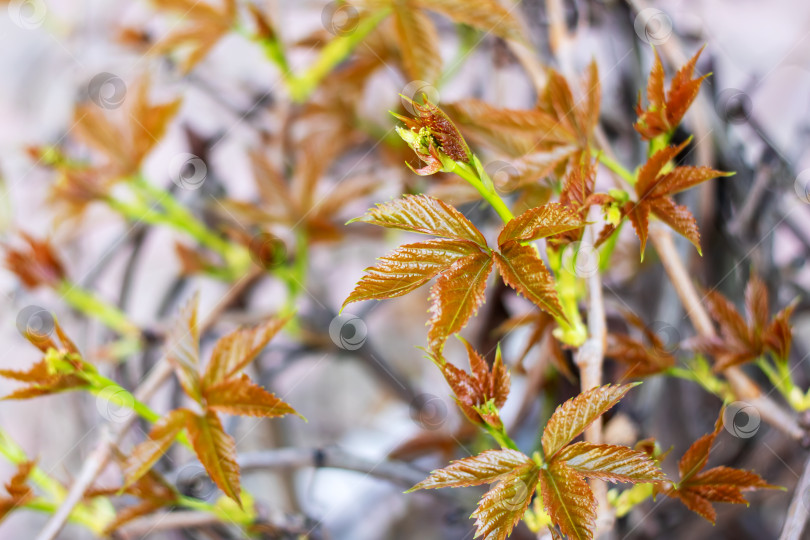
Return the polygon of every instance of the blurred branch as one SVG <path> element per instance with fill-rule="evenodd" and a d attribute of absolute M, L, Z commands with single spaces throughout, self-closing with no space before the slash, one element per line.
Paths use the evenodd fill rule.
<path fill-rule="evenodd" d="M 652 226 L 650 230 L 650 238 L 684 306 L 687 315 L 691 320 L 697 332 L 702 336 L 711 337 L 716 334 L 712 321 L 702 304 L 701 300 L 678 253 L 668 229 L 662 226 Z M 735 366 L 722 371 L 737 398 L 754 406 L 764 420 L 794 439 L 802 439 L 805 433 L 799 424 L 795 415 L 787 411 L 766 395 L 740 368 Z"/>
<path fill-rule="evenodd" d="M 795 488 L 792 500 L 787 512 L 783 529 L 779 540 L 799 540 L 806 537 L 802 535 L 810 514 L 810 504 L 808 504 L 807 495 L 810 491 L 810 459 L 807 459 L 802 474 Z"/>
<path fill-rule="evenodd" d="M 111 429 L 109 425 L 102 426 L 102 436 L 94 449 L 83 465 L 58 511 L 51 517 L 36 538 L 38 540 L 54 540 L 65 524 L 73 509 L 81 500 L 87 490 L 110 461 L 113 447 L 119 445 L 134 421 L 134 416 L 122 423 L 117 432 L 110 436 Z M 201 336 L 215 324 L 222 312 L 238 298 L 263 272 L 255 268 L 229 289 L 207 318 L 201 322 L 199 330 Z M 171 365 L 163 358 L 148 375 L 146 379 L 133 393 L 138 401 L 145 402 L 149 400 L 172 373 Z"/>

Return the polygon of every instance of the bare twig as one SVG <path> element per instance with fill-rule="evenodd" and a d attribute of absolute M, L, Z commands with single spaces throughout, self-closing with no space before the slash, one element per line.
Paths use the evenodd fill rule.
<path fill-rule="evenodd" d="M 669 230 L 657 224 L 651 224 L 650 237 L 685 309 L 697 332 L 703 336 L 710 337 L 715 335 L 715 329 L 710 317 L 704 308 L 696 290 L 676 249 Z M 767 396 L 761 390 L 740 368 L 735 366 L 725 369 L 723 373 L 729 383 L 736 398 L 754 406 L 764 420 L 793 438 L 798 440 L 804 436 L 804 431 L 800 426 L 794 414 L 787 411 Z"/>
<path fill-rule="evenodd" d="M 810 501 L 807 496 L 810 494 L 810 458 L 805 463 L 804 469 L 795 488 L 792 501 L 788 509 L 780 540 L 799 540 L 806 537 L 803 533 L 810 514 Z"/>
<path fill-rule="evenodd" d="M 588 302 L 587 318 L 588 330 L 588 339 L 578 350 L 575 361 L 580 371 L 582 392 L 601 385 L 604 354 L 607 334 L 601 275 L 597 267 L 587 278 Z M 614 514 L 607 500 L 607 484 L 600 480 L 591 480 L 591 486 L 598 505 L 597 524 L 597 536 L 613 528 Z M 585 430 L 585 440 L 595 444 L 602 444 L 602 420 L 600 416 Z M 597 236 L 595 228 L 599 220 L 599 208 L 592 207 L 589 217 L 594 223 L 586 228 L 586 243 L 594 246 Z"/>

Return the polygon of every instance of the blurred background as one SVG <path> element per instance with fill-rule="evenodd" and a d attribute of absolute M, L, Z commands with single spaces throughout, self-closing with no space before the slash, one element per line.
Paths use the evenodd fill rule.
<path fill-rule="evenodd" d="M 5 245 L 19 246 L 22 232 L 50 241 L 63 266 L 60 279 L 122 310 L 147 338 L 137 348 L 66 300 L 67 291 L 42 279 L 32 288 L 11 271 L 1 270 L 2 311 L 0 368 L 22 370 L 40 357 L 17 331 L 33 313 L 54 314 L 89 360 L 129 389 L 136 387 L 161 355 L 163 330 L 185 300 L 200 290 L 203 313 L 218 314 L 202 342 L 203 359 L 223 333 L 293 306 L 299 311 L 295 330 L 278 337 L 256 362 L 250 374 L 307 417 L 260 420 L 229 417 L 225 424 L 245 456 L 243 483 L 266 522 L 265 537 L 353 540 L 473 538 L 473 521 L 468 518 L 483 491 L 471 488 L 404 495 L 403 491 L 433 469 L 490 445 L 460 414 L 441 375 L 418 348 L 426 343 L 427 286 L 401 299 L 351 305 L 339 318 L 336 313 L 366 266 L 403 241 L 403 235 L 345 222 L 375 204 L 407 192 L 429 192 L 457 205 L 489 235 L 498 218 L 453 178 L 415 176 L 404 166 L 417 160 L 395 134 L 389 109 L 407 115 L 408 99 L 425 95 L 442 105 L 471 97 L 512 109 L 532 109 L 549 66 L 561 71 L 575 88 L 592 58 L 599 66 L 602 90 L 601 127 L 617 158 L 631 170 L 643 161 L 644 147 L 632 127 L 639 92 L 644 90 L 656 47 L 670 75 L 705 44 L 696 72 L 711 73 L 677 137 L 695 136 L 690 161 L 737 173 L 692 190 L 679 201 L 692 209 L 702 232 L 703 258 L 681 237 L 677 244 L 696 284 L 741 302 L 749 272 L 756 271 L 769 286 L 773 312 L 798 297 L 792 356 L 798 386 L 810 384 L 806 365 L 810 227 L 810 3 L 798 1 L 658 1 L 504 0 L 509 18 L 480 24 L 514 24 L 515 30 L 484 32 L 468 18 L 452 19 L 448 11 L 478 13 L 480 1 L 461 8 L 449 0 L 402 2 L 397 9 L 431 22 L 436 34 L 402 33 L 390 16 L 378 16 L 386 0 L 350 3 L 268 0 L 79 1 L 14 0 L 0 14 L 0 229 Z M 799 444 L 762 422 L 751 436 L 723 435 L 713 453 L 713 462 L 753 470 L 787 490 L 752 494 L 750 507 L 720 504 L 715 528 L 670 498 L 646 501 L 616 523 L 613 538 L 777 538 L 807 454 Z M 127 414 L 85 393 L 66 393 L 34 400 L 0 402 L 0 427 L 52 476 L 69 485 L 108 427 Z M 713 426 L 722 402 L 692 382 L 654 376 L 607 418 L 608 439 L 627 444 L 652 436 L 677 456 Z M 623 329 L 621 312 L 629 309 L 655 324 L 680 358 L 690 356 L 676 345 L 695 333 L 653 250 L 640 263 L 637 237 L 625 226 L 604 279 L 610 329 Z M 521 447 L 531 448 L 552 408 L 577 392 L 578 384 L 558 372 L 544 347 L 533 347 L 517 367 L 532 330 L 521 326 L 503 340 L 504 357 L 513 370 L 513 391 L 503 413 Z M 217 241 L 162 223 L 140 222 L 104 201 L 106 196 L 135 201 L 125 182 L 109 181 L 125 168 L 172 197 L 210 230 L 242 246 L 262 272 L 243 277 L 216 275 Z M 463 333 L 481 347 L 494 345 L 497 329 L 531 305 L 493 284 L 486 305 Z M 143 518 L 121 531 L 121 538 L 241 538 L 245 532 L 225 525 L 178 526 L 169 519 Z M 159 467 L 189 495 L 215 500 L 219 493 L 186 449 L 175 447 Z M 50 516 L 20 509 L 0 524 L 0 538 L 34 538 Z M 511 154 L 469 140 L 496 180 L 518 173 Z M 139 135 L 138 126 L 153 119 L 144 104 L 180 100 L 158 137 Z M 149 402 L 160 412 L 178 404 L 180 387 L 171 380 Z M 122 445 L 124 451 L 142 439 L 149 426 L 136 424 Z M 85 528 L 69 523 L 58 538 L 93 538 Z M 100 485 L 117 486 L 119 471 L 111 466 L 98 477 Z M 69 174 L 63 165 L 72 160 L 89 165 L 87 174 Z M 463 366 L 463 347 L 450 342 L 447 357 Z M 532 196 L 545 197 L 554 189 L 539 177 Z M 604 378 L 615 381 L 621 371 L 608 360 Z M 14 467 L 0 460 L 1 478 L 12 476 Z M 521 524 L 512 538 L 536 538 Z M 18 386 L 2 379 L 3 395 Z M 602 169 L 596 184 L 610 186 Z M 575 371 L 569 350 L 563 360 Z"/>

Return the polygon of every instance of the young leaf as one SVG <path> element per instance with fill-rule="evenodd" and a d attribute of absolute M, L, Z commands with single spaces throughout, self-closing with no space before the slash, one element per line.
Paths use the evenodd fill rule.
<path fill-rule="evenodd" d="M 595 420 L 616 404 L 635 384 L 613 386 L 609 385 L 594 388 L 582 393 L 559 406 L 548 421 L 542 435 L 542 444 L 546 460 L 552 460 L 557 453 L 581 433 Z"/>
<path fill-rule="evenodd" d="M 408 195 L 402 198 L 386 203 L 382 203 L 367 211 L 365 215 L 349 222 L 360 221 L 380 226 L 436 236 L 456 240 L 466 240 L 486 248 L 486 242 L 482 234 L 469 220 L 453 207 L 435 198 L 425 195 Z"/>
<path fill-rule="evenodd" d="M 185 306 L 171 328 L 167 340 L 168 344 L 167 361 L 171 364 L 180 383 L 187 395 L 199 403 L 202 403 L 201 384 L 199 370 L 199 325 L 197 317 L 198 303 L 199 297 L 195 295 Z"/>
<path fill-rule="evenodd" d="M 570 468 L 586 477 L 600 479 L 613 482 L 652 482 L 665 480 L 666 478 L 653 460 L 644 452 L 621 446 L 582 442 L 568 445 L 557 455 L 556 460 L 564 463 Z"/>
<path fill-rule="evenodd" d="M 704 167 L 679 166 L 665 173 L 667 164 L 679 154 L 691 140 L 687 140 L 680 145 L 663 148 L 652 155 L 639 171 L 635 189 L 638 201 L 625 203 L 623 213 L 629 217 L 640 239 L 642 258 L 645 250 L 649 221 L 649 214 L 653 214 L 689 240 L 700 251 L 700 237 L 695 219 L 685 206 L 677 205 L 670 197 L 674 194 L 713 178 L 731 174 Z"/>
<path fill-rule="evenodd" d="M 475 409 L 492 400 L 496 408 L 502 407 L 506 401 L 510 390 L 510 375 L 503 362 L 499 347 L 497 352 L 495 361 L 490 372 L 485 360 L 467 341 L 462 339 L 466 347 L 471 370 L 469 374 L 449 363 L 440 363 L 443 374 L 454 393 L 457 403 L 469 420 L 477 424 L 482 423 L 488 423 L 499 427 L 500 421 L 497 417 L 484 417 Z"/>
<path fill-rule="evenodd" d="M 445 342 L 449 336 L 461 330 L 467 322 L 476 312 L 485 299 L 486 282 L 494 263 L 489 255 L 480 252 L 460 259 L 454 263 L 448 270 L 440 275 L 431 290 L 431 302 L 428 338 L 431 350 L 438 354 L 442 351 Z"/>
<path fill-rule="evenodd" d="M 664 70 L 657 49 L 654 49 L 655 60 L 648 80 L 647 95 L 648 104 L 646 110 L 641 108 L 640 98 L 635 110 L 639 118 L 633 126 L 642 136 L 647 141 L 659 135 L 672 132 L 681 122 L 683 117 L 697 96 L 701 83 L 708 74 L 698 78 L 693 78 L 694 68 L 703 48 L 701 48 L 678 72 L 673 78 L 668 93 L 664 87 Z"/>
<path fill-rule="evenodd" d="M 539 468 L 533 463 L 528 466 L 515 469 L 513 473 L 500 480 L 498 484 L 483 496 L 471 517 L 476 518 L 476 524 L 477 528 L 475 538 L 480 537 L 486 540 L 505 540 L 525 513 L 536 489 L 540 472 Z"/>
<path fill-rule="evenodd" d="M 533 247 L 522 245 L 515 241 L 509 241 L 501 247 L 500 253 L 494 253 L 494 258 L 504 282 L 521 294 L 540 308 L 557 318 L 565 320 L 566 318 L 557 296 L 554 279 Z"/>
<path fill-rule="evenodd" d="M 715 439 L 722 430 L 724 410 L 721 410 L 713 432 L 701 437 L 691 445 L 679 462 L 680 482 L 663 490 L 667 496 L 681 500 L 688 508 L 714 524 L 716 517 L 716 513 L 711 503 L 716 502 L 747 504 L 742 492 L 760 489 L 778 489 L 778 487 L 769 484 L 757 474 L 753 472 L 720 466 L 704 471 Z"/>
<path fill-rule="evenodd" d="M 376 300 L 401 296 L 410 292 L 421 286 L 437 275 L 449 269 L 452 264 L 464 257 L 480 252 L 476 244 L 466 241 L 440 239 L 404 245 L 385 257 L 381 257 L 377 265 L 366 269 L 366 273 L 346 300 L 344 306 L 352 302 L 375 299 Z"/>
<path fill-rule="evenodd" d="M 479 455 L 451 462 L 447 467 L 433 471 L 428 478 L 411 488 L 408 492 L 424 489 L 434 489 L 446 487 L 460 487 L 494 483 L 517 470 L 529 469 L 534 465 L 531 459 L 519 451 L 508 449 L 484 451 Z"/>
<path fill-rule="evenodd" d="M 217 486 L 229 497 L 241 505 L 239 475 L 239 467 L 236 461 L 236 445 L 232 437 L 225 432 L 217 415 L 213 411 L 209 411 L 203 416 L 189 415 L 186 426 L 194 449 L 203 466 Z"/>
<path fill-rule="evenodd" d="M 504 227 L 498 237 L 498 245 L 502 246 L 510 241 L 525 242 L 539 239 L 581 228 L 584 224 L 580 216 L 574 211 L 559 203 L 550 203 L 545 205 L 528 210 L 510 221 Z"/>
<path fill-rule="evenodd" d="M 182 47 L 189 51 L 181 63 L 181 68 L 184 73 L 190 72 L 199 61 L 203 59 L 219 40 L 230 31 L 236 19 L 237 9 L 235 0 L 222 0 L 221 6 L 215 6 L 203 1 L 187 0 L 164 0 L 156 4 L 160 9 L 171 12 L 179 16 L 182 23 L 182 27 L 172 32 L 155 46 L 155 52 L 160 53 L 171 52 Z"/>
<path fill-rule="evenodd" d="M 5 266 L 12 272 L 17 275 L 21 282 L 28 288 L 33 288 L 43 285 L 52 287 L 57 285 L 67 276 L 63 265 L 49 240 L 39 240 L 25 233 L 21 233 L 20 237 L 26 245 L 22 248 L 14 248 L 10 245 L 4 243 L 5 252 Z"/>
<path fill-rule="evenodd" d="M 235 415 L 261 417 L 275 417 L 297 413 L 292 407 L 277 397 L 252 382 L 246 374 L 240 376 L 232 377 L 205 388 L 204 393 L 207 406 L 210 410 Z"/>
<path fill-rule="evenodd" d="M 661 373 L 674 366 L 676 362 L 675 356 L 668 350 L 667 346 L 657 334 L 645 325 L 639 317 L 628 312 L 624 315 L 629 324 L 641 330 L 648 344 L 636 340 L 627 335 L 609 333 L 605 355 L 624 364 L 627 368 L 622 378 L 631 378 L 644 377 Z"/>
<path fill-rule="evenodd" d="M 18 464 L 16 471 L 9 482 L 4 485 L 8 496 L 0 497 L 0 522 L 12 511 L 16 508 L 23 506 L 29 502 L 34 498 L 34 492 L 28 484 L 28 478 L 36 466 L 36 461 L 25 461 Z"/>
<path fill-rule="evenodd" d="M 421 10 L 411 2 L 406 0 L 393 2 L 393 14 L 397 37 L 405 71 L 410 79 L 431 82 L 437 81 L 442 68 L 439 37 L 435 26 L 429 15 Z"/>
<path fill-rule="evenodd" d="M 284 318 L 272 318 L 261 324 L 252 328 L 239 329 L 220 339 L 216 344 L 202 378 L 201 384 L 202 392 L 209 393 L 212 386 L 237 376 L 266 347 L 268 343 L 289 320 L 289 316 Z"/>
<path fill-rule="evenodd" d="M 147 473 L 157 461 L 168 449 L 173 443 L 177 435 L 187 426 L 189 418 L 194 415 L 190 410 L 181 408 L 172 411 L 156 422 L 150 431 L 147 440 L 137 445 L 127 457 L 122 468 L 124 472 L 124 487 L 131 486 Z"/>
<path fill-rule="evenodd" d="M 477 28 L 486 33 L 491 33 L 504 39 L 524 39 L 520 24 L 514 16 L 512 12 L 494 0 L 420 0 L 419 2 L 424 8 L 441 13 L 455 21 Z"/>
<path fill-rule="evenodd" d="M 745 293 L 747 320 L 737 311 L 733 303 L 717 291 L 709 291 L 706 295 L 710 314 L 720 327 L 719 336 L 696 338 L 693 343 L 696 349 L 715 358 L 715 371 L 722 371 L 728 367 L 742 364 L 756 359 L 769 351 L 781 361 L 788 359 L 792 340 L 789 319 L 795 306 L 790 305 L 779 312 L 769 324 L 768 319 L 768 292 L 762 280 L 753 274 L 749 281 Z"/>
<path fill-rule="evenodd" d="M 541 470 L 540 483 L 543 502 L 546 511 L 554 523 L 558 525 L 563 533 L 571 539 L 584 540 L 592 539 L 595 526 L 597 504 L 587 483 L 581 475 L 560 461 L 554 461 L 546 468 Z"/>

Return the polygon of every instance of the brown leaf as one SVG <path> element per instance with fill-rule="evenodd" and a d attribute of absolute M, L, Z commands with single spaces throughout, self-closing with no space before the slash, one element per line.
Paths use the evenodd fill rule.
<path fill-rule="evenodd" d="M 544 508 L 554 522 L 565 535 L 572 539 L 583 540 L 589 540 L 593 538 L 596 516 L 596 501 L 587 483 L 581 475 L 563 463 L 555 460 L 546 468 L 541 470 L 540 483 Z"/>
<path fill-rule="evenodd" d="M 393 8 L 393 16 L 400 50 L 405 71 L 410 79 L 431 82 L 437 81 L 442 68 L 439 37 L 435 26 L 429 15 L 420 10 L 408 0 L 394 1 Z"/>
<path fill-rule="evenodd" d="M 127 457 L 122 468 L 124 472 L 124 486 L 131 486 L 146 474 L 173 443 L 178 434 L 187 426 L 189 418 L 194 415 L 190 410 L 181 408 L 173 410 L 154 424 L 148 435 L 148 439 L 135 447 Z"/>
<path fill-rule="evenodd" d="M 431 301 L 428 339 L 432 352 L 440 354 L 447 338 L 461 330 L 476 312 L 485 299 L 486 282 L 493 265 L 492 258 L 488 255 L 480 252 L 460 259 L 451 265 L 449 269 L 441 274 L 433 286 L 430 295 Z"/>
<path fill-rule="evenodd" d="M 642 258 L 644 252 L 649 224 L 648 223 L 650 212 L 691 241 L 700 252 L 700 236 L 695 219 L 686 207 L 677 205 L 669 196 L 711 179 L 730 174 L 704 167 L 695 167 L 681 166 L 665 172 L 668 163 L 672 160 L 687 146 L 691 138 L 677 146 L 669 146 L 655 152 L 640 169 L 635 187 L 638 201 L 625 203 L 624 212 L 630 219 L 640 239 Z"/>
<path fill-rule="evenodd" d="M 582 442 L 567 446 L 556 456 L 555 461 L 563 462 L 570 468 L 586 477 L 595 478 L 612 482 L 651 482 L 667 480 L 665 476 L 655 463 L 646 453 L 623 446 L 619 446 Z"/>
<path fill-rule="evenodd" d="M 172 32 L 155 46 L 155 53 L 167 53 L 182 48 L 188 51 L 181 63 L 181 68 L 184 73 L 191 71 L 196 64 L 205 57 L 223 36 L 229 32 L 236 19 L 236 0 L 222 0 L 221 4 L 217 7 L 203 1 L 191 0 L 163 0 L 155 5 L 160 9 L 172 12 L 181 17 L 181 26 Z"/>
<path fill-rule="evenodd" d="M 290 316 L 281 318 L 271 318 L 263 323 L 252 328 L 238 329 L 218 340 L 212 352 L 211 358 L 202 377 L 201 388 L 203 394 L 214 385 L 237 376 L 244 368 L 248 366 L 290 319 Z"/>
<path fill-rule="evenodd" d="M 201 463 L 211 478 L 222 491 L 241 506 L 239 472 L 239 467 L 236 461 L 236 444 L 232 437 L 225 432 L 216 413 L 209 411 L 203 416 L 189 415 L 187 422 L 187 427 L 194 450 Z"/>
<path fill-rule="evenodd" d="M 567 320 L 559 301 L 553 278 L 534 248 L 530 246 L 524 246 L 515 241 L 510 241 L 501 247 L 501 253 L 494 253 L 494 258 L 504 282 L 546 312 L 559 319 Z"/>
<path fill-rule="evenodd" d="M 559 203 L 549 203 L 529 210 L 509 221 L 504 227 L 498 237 L 498 243 L 501 247 L 509 241 L 525 242 L 534 240 L 576 229 L 581 228 L 583 224 L 581 217 L 575 212 Z"/>
<path fill-rule="evenodd" d="M 483 496 L 471 517 L 476 518 L 476 537 L 480 537 L 486 540 L 505 540 L 526 512 L 537 486 L 540 470 L 535 464 L 530 462 L 527 466 L 516 469 Z"/>
<path fill-rule="evenodd" d="M 12 477 L 9 482 L 4 485 L 9 497 L 0 497 L 0 522 L 12 511 L 17 508 L 24 506 L 34 498 L 34 492 L 28 484 L 28 478 L 36 466 L 36 461 L 23 461 L 18 464 L 15 473 Z"/>
<path fill-rule="evenodd" d="M 594 388 L 582 393 L 558 406 L 545 426 L 542 437 L 542 444 L 546 460 L 552 460 L 557 453 L 581 433 L 595 420 L 618 402 L 635 384 L 613 386 L 609 385 Z"/>
<path fill-rule="evenodd" d="M 713 432 L 702 436 L 693 443 L 684 454 L 679 462 L 679 472 L 682 483 L 687 481 L 693 476 L 701 471 L 705 466 L 715 439 L 724 426 L 722 422 L 723 416 L 722 410 L 715 424 L 715 428 Z"/>
<path fill-rule="evenodd" d="M 684 115 L 693 102 L 697 95 L 702 81 L 707 75 L 694 79 L 693 74 L 696 62 L 703 49 L 701 48 L 678 72 L 673 78 L 668 93 L 664 88 L 664 69 L 657 51 L 654 51 L 655 59 L 648 82 L 647 93 L 648 105 L 646 110 L 642 109 L 640 102 L 636 107 L 638 119 L 634 126 L 644 139 L 649 140 L 660 134 L 671 133 L 681 122 Z"/>
<path fill-rule="evenodd" d="M 66 276 L 63 264 L 57 255 L 50 241 L 46 240 L 40 241 L 25 233 L 19 233 L 25 246 L 16 250 L 8 244 L 4 244 L 5 252 L 5 266 L 19 278 L 26 287 L 33 288 L 42 285 L 53 287 L 58 285 Z"/>
<path fill-rule="evenodd" d="M 441 239 L 403 245 L 390 254 L 379 259 L 377 265 L 366 269 L 366 273 L 349 296 L 344 302 L 343 306 L 353 302 L 373 299 L 377 300 L 402 296 L 418 288 L 462 258 L 481 252 L 475 243 L 465 241 Z"/>
<path fill-rule="evenodd" d="M 350 223 L 358 221 L 395 229 L 437 236 L 455 240 L 466 240 L 485 247 L 486 242 L 482 234 L 471 222 L 452 206 L 432 197 L 424 195 L 408 195 L 402 198 L 386 203 L 382 203 L 367 211 L 365 215 L 350 221 Z"/>
<path fill-rule="evenodd" d="M 650 347 L 626 335 L 610 334 L 607 341 L 606 356 L 624 364 L 627 368 L 622 378 L 633 378 L 650 376 L 662 373 L 675 365 L 675 357 L 660 347 Z"/>
<path fill-rule="evenodd" d="M 483 405 L 491 399 L 497 408 L 503 407 L 510 392 L 510 375 L 503 363 L 502 356 L 498 347 L 495 361 L 490 372 L 485 360 L 467 341 L 462 339 L 466 347 L 471 369 L 469 374 L 449 363 L 440 363 L 444 377 L 453 391 L 457 402 L 466 416 L 474 423 L 491 423 L 499 424 L 500 420 L 496 418 L 483 418 L 475 408 Z"/>
<path fill-rule="evenodd" d="M 243 374 L 241 376 L 228 378 L 205 388 L 204 392 L 206 403 L 209 409 L 233 415 L 261 417 L 279 417 L 288 414 L 298 414 L 290 405 L 251 381 L 247 375 Z"/>
<path fill-rule="evenodd" d="M 520 40 L 525 38 L 520 24 L 511 11 L 503 6 L 495 0 L 418 0 L 424 8 L 441 13 L 457 22 L 466 24 L 479 29 L 486 33 L 491 33 L 504 39 L 511 39 Z"/>
<path fill-rule="evenodd" d="M 184 307 L 171 328 L 167 337 L 167 360 L 172 366 L 180 383 L 187 395 L 199 403 L 202 401 L 200 376 L 199 371 L 199 326 L 197 314 L 199 298 L 196 294 Z"/>
<path fill-rule="evenodd" d="M 444 468 L 432 471 L 429 477 L 412 488 L 408 492 L 424 489 L 434 489 L 446 487 L 460 487 L 494 483 L 517 471 L 522 471 L 535 466 L 530 458 L 518 451 L 509 449 L 500 449 L 498 450 L 487 450 L 476 456 L 454 461 Z"/>

